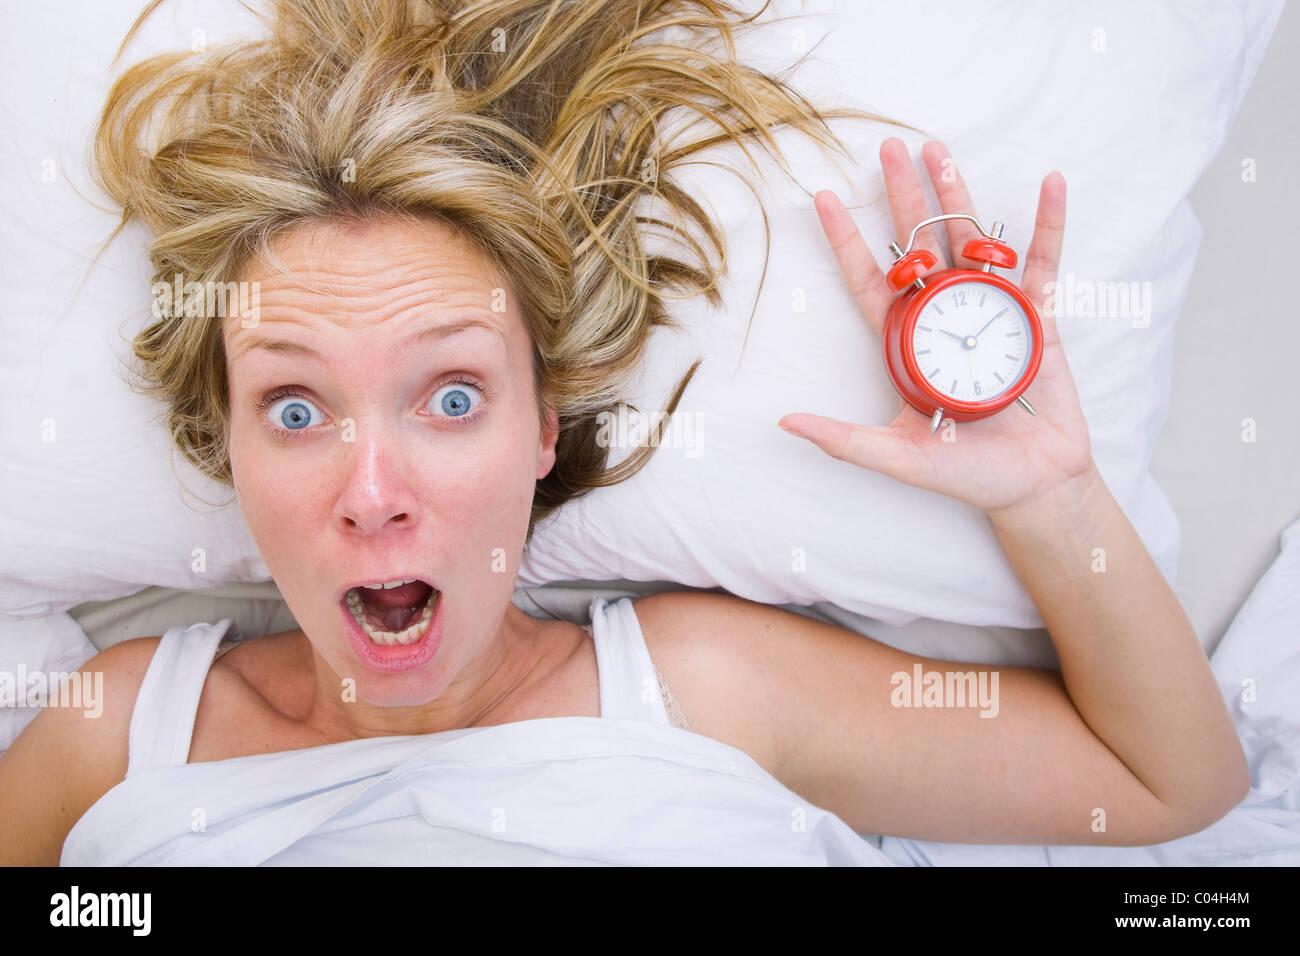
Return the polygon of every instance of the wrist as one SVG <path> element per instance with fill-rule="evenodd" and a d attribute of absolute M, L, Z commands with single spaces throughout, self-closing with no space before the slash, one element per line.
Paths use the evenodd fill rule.
<path fill-rule="evenodd" d="M 1038 495 L 1005 507 L 985 510 L 996 530 L 1007 532 L 1081 526 L 1094 523 L 1107 505 L 1114 501 L 1094 461 L 1090 460 L 1087 470 Z"/>

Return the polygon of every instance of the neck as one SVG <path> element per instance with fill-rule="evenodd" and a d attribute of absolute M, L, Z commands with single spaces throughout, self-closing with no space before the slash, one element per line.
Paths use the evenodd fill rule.
<path fill-rule="evenodd" d="M 531 681 L 545 650 L 538 639 L 541 624 L 509 603 L 493 636 L 478 655 L 463 665 L 447 687 L 433 700 L 417 705 L 380 706 L 366 702 L 354 693 L 345 700 L 342 679 L 309 642 L 314 678 L 313 702 L 302 722 L 336 741 L 391 735 L 419 735 L 494 723 L 490 715 Z"/>

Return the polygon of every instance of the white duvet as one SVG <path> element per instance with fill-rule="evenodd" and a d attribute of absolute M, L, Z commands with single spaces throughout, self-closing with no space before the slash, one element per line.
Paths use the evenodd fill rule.
<path fill-rule="evenodd" d="M 77 823 L 65 842 L 60 865 L 892 865 L 886 857 L 838 818 L 800 799 L 739 750 L 698 734 L 644 721 L 563 716 L 415 736 L 368 738 L 302 750 L 139 770 L 107 793 Z"/>

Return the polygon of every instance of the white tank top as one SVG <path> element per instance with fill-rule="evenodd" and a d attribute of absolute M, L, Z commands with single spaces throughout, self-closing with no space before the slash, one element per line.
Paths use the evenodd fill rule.
<path fill-rule="evenodd" d="M 746 754 L 720 741 L 675 727 L 629 597 L 612 603 L 598 597 L 591 602 L 591 633 L 597 655 L 601 716 L 535 719 L 428 734 L 355 739 L 305 749 L 187 763 L 202 686 L 223 638 L 240 639 L 231 619 L 170 629 L 161 639 L 141 685 L 130 723 L 127 777 L 100 797 L 74 825 L 63 845 L 60 865 L 603 865 L 894 865 L 879 849 L 834 815 L 789 790 Z"/>
<path fill-rule="evenodd" d="M 160 640 L 140 688 L 130 724 L 127 777 L 141 770 L 187 763 L 200 698 L 212 662 L 244 640 L 233 620 L 225 617 L 215 624 L 203 623 L 169 629 Z M 583 628 L 593 639 L 597 660 L 601 718 L 643 721 L 690 729 L 671 691 L 650 658 L 631 599 L 624 598 L 612 604 L 599 597 L 591 605 L 591 623 Z"/>

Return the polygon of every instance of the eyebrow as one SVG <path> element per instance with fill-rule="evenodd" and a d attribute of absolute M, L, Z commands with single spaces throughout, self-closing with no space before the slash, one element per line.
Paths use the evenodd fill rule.
<path fill-rule="evenodd" d="M 505 343 L 505 335 L 497 326 L 482 319 L 470 318 L 426 327 L 410 334 L 402 341 L 401 346 L 408 349 L 432 340 L 441 340 L 475 327 L 484 328 L 497 334 Z M 259 348 L 277 354 L 296 356 L 316 364 L 324 364 L 323 356 L 316 350 L 301 342 L 284 339 L 269 339 L 258 337 L 250 340 L 241 354 L 247 354 Z"/>

